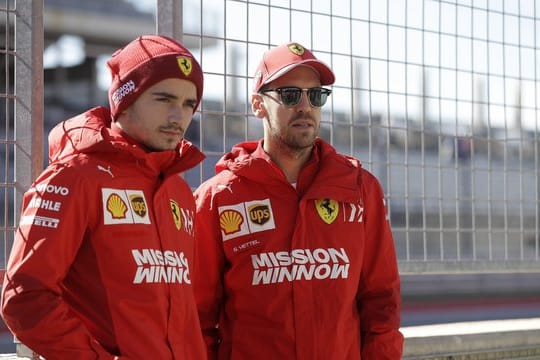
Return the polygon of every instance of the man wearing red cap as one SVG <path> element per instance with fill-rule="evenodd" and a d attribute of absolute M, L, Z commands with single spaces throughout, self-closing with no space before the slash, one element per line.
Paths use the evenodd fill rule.
<path fill-rule="evenodd" d="M 107 63 L 113 77 L 109 93 L 110 108 L 97 107 L 57 125 L 49 135 L 49 165 L 25 194 L 19 226 L 8 263 L 2 291 L 2 315 L 7 325 L 20 341 L 47 359 L 204 359 L 206 355 L 191 284 L 193 258 L 195 205 L 191 190 L 180 174 L 202 161 L 205 155 L 183 138 L 202 96 L 203 74 L 195 58 L 184 46 L 172 39 L 161 36 L 141 36 L 116 52 Z"/>
<path fill-rule="evenodd" d="M 401 358 L 403 338 L 400 332 L 400 284 L 395 252 L 381 187 L 375 177 L 362 167 L 358 159 L 337 153 L 333 147 L 318 137 L 322 108 L 331 92 L 326 86 L 334 84 L 334 75 L 330 68 L 298 43 L 288 43 L 266 51 L 258 67 L 251 101 L 254 114 L 264 122 L 264 138 L 258 141 L 239 143 L 216 164 L 217 175 L 202 184 L 195 193 L 197 210 L 194 288 L 202 328 L 210 359 L 269 359 L 396 360 Z"/>

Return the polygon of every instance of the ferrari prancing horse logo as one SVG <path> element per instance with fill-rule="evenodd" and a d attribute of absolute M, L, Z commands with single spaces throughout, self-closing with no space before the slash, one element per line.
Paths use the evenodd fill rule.
<path fill-rule="evenodd" d="M 180 208 L 178 204 L 175 200 L 171 199 L 169 199 L 170 201 L 170 205 L 173 218 L 175 225 L 178 230 L 180 230 L 182 226 L 182 220 L 180 212 Z"/>
<path fill-rule="evenodd" d="M 325 223 L 330 224 L 337 218 L 339 211 L 339 204 L 336 200 L 330 199 L 319 199 L 315 201 L 315 206 L 318 213 L 320 217 Z"/>
<path fill-rule="evenodd" d="M 178 56 L 177 59 L 178 65 L 180 69 L 185 76 L 189 76 L 192 71 L 192 64 L 191 59 L 185 56 Z"/>
<path fill-rule="evenodd" d="M 305 51 L 303 47 L 299 44 L 297 43 L 293 43 L 288 46 L 288 47 L 291 52 L 298 56 L 302 56 L 303 55 Z"/>

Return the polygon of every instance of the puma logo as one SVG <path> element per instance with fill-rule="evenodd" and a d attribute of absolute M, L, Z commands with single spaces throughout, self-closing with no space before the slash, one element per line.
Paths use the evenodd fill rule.
<path fill-rule="evenodd" d="M 108 173 L 113 179 L 114 177 L 114 176 L 110 169 L 110 166 L 109 166 L 106 168 L 100 165 L 97 166 L 98 170 Z"/>

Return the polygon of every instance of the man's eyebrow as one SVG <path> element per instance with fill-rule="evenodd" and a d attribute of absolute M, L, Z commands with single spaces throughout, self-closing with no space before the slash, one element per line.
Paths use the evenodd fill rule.
<path fill-rule="evenodd" d="M 169 99 L 176 100 L 178 99 L 178 96 L 168 92 L 158 91 L 156 91 L 151 93 L 153 96 L 164 97 Z M 197 99 L 195 98 L 187 98 L 186 101 L 197 102 Z"/>
<path fill-rule="evenodd" d="M 175 95 L 167 92 L 163 92 L 157 91 L 156 92 L 152 92 L 152 95 L 156 96 L 165 97 L 171 99 L 177 99 L 179 98 Z"/>

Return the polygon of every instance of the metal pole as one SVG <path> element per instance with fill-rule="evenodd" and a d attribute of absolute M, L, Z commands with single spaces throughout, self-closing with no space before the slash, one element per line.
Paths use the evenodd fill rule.
<path fill-rule="evenodd" d="M 20 0 L 16 3 L 17 13 L 15 24 L 15 50 L 16 54 L 15 65 L 15 137 L 16 143 L 14 155 L 15 159 L 15 213 L 19 216 L 23 194 L 42 170 L 44 161 L 43 152 L 43 121 L 44 105 L 43 94 L 44 90 L 43 63 L 44 38 L 43 17 L 43 0 Z M 34 353 L 16 339 L 15 339 L 17 355 L 38 359 L 38 355 Z"/>
<path fill-rule="evenodd" d="M 156 23 L 156 34 L 161 35 L 168 36 L 181 41 L 183 36 L 183 12 L 183 0 L 157 0 Z"/>

